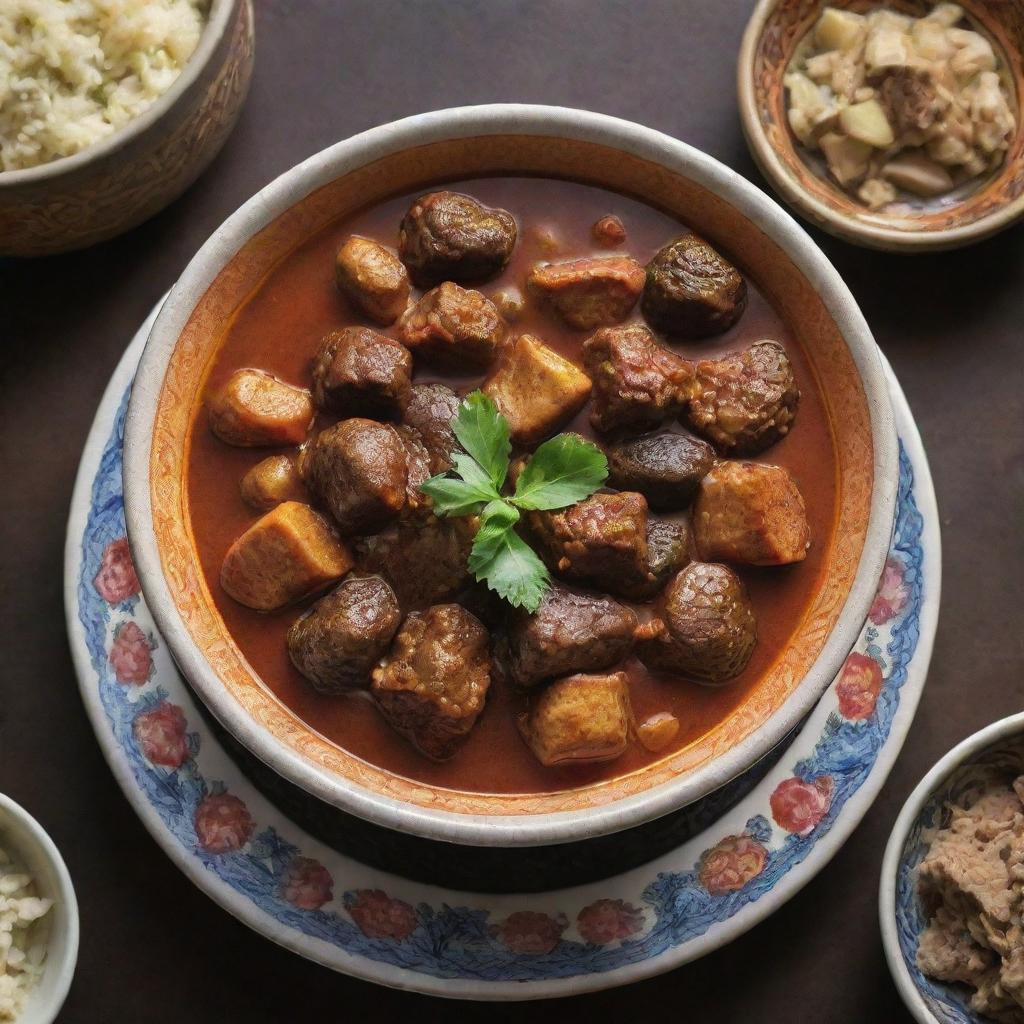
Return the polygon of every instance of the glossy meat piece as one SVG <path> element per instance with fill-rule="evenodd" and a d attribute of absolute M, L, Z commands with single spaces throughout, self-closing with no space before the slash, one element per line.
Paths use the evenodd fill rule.
<path fill-rule="evenodd" d="M 700 481 L 716 462 L 715 452 L 707 443 L 689 435 L 671 432 L 661 432 L 611 443 L 606 448 L 609 470 L 608 483 L 616 488 L 637 491 L 645 496 L 651 508 L 670 510 L 684 509 L 691 504 L 697 493 Z"/>
<path fill-rule="evenodd" d="M 291 625 L 287 635 L 287 647 L 292 662 L 318 692 L 331 695 L 369 687 L 372 670 L 386 651 L 400 624 L 401 614 L 396 597 L 386 582 L 378 576 L 355 576 L 351 574 Z"/>
<path fill-rule="evenodd" d="M 595 429 L 604 432 L 621 430 L 631 432 L 646 430 L 680 414 L 689 398 L 693 385 L 693 367 L 690 363 L 658 343 L 647 327 L 636 325 L 602 328 L 585 341 L 583 347 L 584 365 L 593 382 L 594 395 L 591 421 Z"/>
<path fill-rule="evenodd" d="M 402 423 L 416 430 L 429 453 L 431 473 L 436 475 L 446 472 L 452 467 L 451 456 L 453 452 L 461 450 L 451 426 L 451 421 L 457 414 L 461 398 L 450 388 L 440 383 L 423 384 L 414 384 L 407 395 L 402 412 Z"/>
<path fill-rule="evenodd" d="M 530 512 L 526 518 L 537 542 L 538 552 L 551 570 L 565 579 L 592 585 L 611 593 L 622 593 L 623 589 L 650 578 L 647 566 L 647 505 L 642 495 L 629 492 L 597 493 L 581 502 L 557 511 Z"/>
<path fill-rule="evenodd" d="M 693 540 L 689 523 L 685 520 L 663 520 L 653 516 L 647 516 L 647 551 L 646 574 L 638 578 L 626 578 L 619 584 L 619 593 L 633 600 L 649 600 L 662 590 L 673 576 L 690 561 L 693 548 Z"/>
<path fill-rule="evenodd" d="M 637 620 L 634 611 L 605 595 L 578 592 L 553 584 L 535 613 L 518 612 L 511 618 L 506 637 L 508 677 L 517 686 L 530 687 L 553 677 L 579 672 L 591 672 L 606 668 L 624 659 L 632 649 Z"/>
<path fill-rule="evenodd" d="M 215 435 L 228 444 L 245 447 L 298 445 L 304 440 L 314 418 L 313 401 L 308 391 L 288 384 L 259 369 L 241 369 L 234 372 L 224 384 L 207 397 L 207 406 L 210 428 Z"/>
<path fill-rule="evenodd" d="M 651 326 L 672 336 L 695 339 L 721 333 L 735 324 L 745 310 L 747 299 L 747 289 L 745 281 L 736 268 L 708 243 L 691 231 L 669 243 L 658 252 L 647 266 L 647 277 L 641 304 L 642 312 Z"/>
<path fill-rule="evenodd" d="M 405 424 L 398 424 L 395 429 L 401 441 L 406 457 L 407 472 L 406 483 L 406 503 L 402 514 L 407 515 L 430 506 L 430 499 L 420 491 L 420 486 L 432 476 L 430 455 L 419 432 Z"/>
<path fill-rule="evenodd" d="M 555 433 L 577 414 L 586 402 L 591 392 L 591 382 L 588 376 L 574 364 L 555 352 L 534 336 L 525 334 L 518 337 L 497 369 L 484 384 L 482 390 L 492 398 L 509 423 L 513 442 L 524 445 L 534 445 Z"/>
<path fill-rule="evenodd" d="M 627 256 L 588 257 L 566 262 L 534 265 L 527 278 L 527 290 L 551 305 L 569 326 L 583 331 L 619 323 L 628 316 L 643 290 L 645 278 L 644 267 L 633 258 Z"/>
<path fill-rule="evenodd" d="M 472 614 L 457 604 L 435 605 L 423 612 L 413 612 L 406 618 L 389 653 L 372 675 L 372 693 L 381 712 L 392 727 L 406 738 L 424 755 L 435 760 L 447 760 L 466 739 L 483 708 L 490 683 L 491 664 L 488 632 Z"/>
<path fill-rule="evenodd" d="M 240 491 L 242 499 L 252 508 L 258 511 L 268 511 L 284 501 L 306 501 L 309 497 L 293 460 L 284 454 L 268 457 L 255 465 L 245 474 L 240 482 Z"/>
<path fill-rule="evenodd" d="M 406 451 L 401 438 L 392 426 L 361 418 L 342 420 L 322 431 L 309 452 L 304 464 L 306 484 L 334 518 L 342 534 L 375 532 L 385 527 L 405 506 L 408 472 Z"/>
<path fill-rule="evenodd" d="M 606 674 L 579 674 L 559 679 L 549 685 L 534 699 L 523 727 L 524 738 L 541 764 L 549 766 L 610 761 L 622 755 L 627 748 L 632 717 L 627 677 L 624 671 Z"/>
<path fill-rule="evenodd" d="M 662 617 L 666 628 L 659 636 L 639 646 L 638 655 L 649 667 L 679 673 L 702 683 L 714 685 L 725 683 L 740 674 L 749 662 L 756 643 L 756 619 L 742 582 L 734 572 L 724 565 L 695 562 L 679 572 L 666 589 L 663 598 Z"/>
<path fill-rule="evenodd" d="M 272 611 L 318 591 L 345 575 L 354 564 L 347 546 L 339 539 L 325 519 L 309 506 L 298 502 L 286 501 L 265 514 L 236 540 L 226 552 L 219 580 L 225 591 L 239 603 L 260 611 Z"/>
<path fill-rule="evenodd" d="M 342 417 L 363 417 L 386 419 L 397 417 L 410 386 L 413 366 L 412 356 L 403 345 L 391 338 L 365 327 L 348 327 L 329 333 L 323 340 L 313 363 L 312 373 L 314 398 L 318 408 Z"/>
<path fill-rule="evenodd" d="M 697 548 L 701 559 L 758 565 L 780 565 L 804 560 L 810 544 L 810 532 L 803 497 L 789 472 L 781 467 L 756 463 L 725 461 L 704 478 L 694 510 L 693 523 Z"/>
<path fill-rule="evenodd" d="M 696 366 L 696 387 L 686 416 L 691 427 L 714 443 L 724 455 L 755 454 L 771 446 L 788 432 L 795 417 L 800 396 L 789 360 L 782 346 L 773 341 L 760 341 L 741 352 L 733 353 L 719 360 L 702 360 Z"/>
<path fill-rule="evenodd" d="M 406 269 L 395 253 L 378 242 L 357 236 L 351 236 L 343 244 L 336 255 L 335 270 L 338 289 L 369 319 L 381 326 L 390 326 L 404 311 L 410 297 L 410 284 Z"/>
<path fill-rule="evenodd" d="M 505 338 L 506 327 L 494 304 L 478 291 L 463 288 L 451 281 L 447 281 L 425 294 L 404 313 L 398 327 L 400 339 L 412 352 L 442 366 L 457 370 L 484 368 L 492 362 Z"/>
<path fill-rule="evenodd" d="M 488 208 L 471 197 L 450 191 L 428 193 L 417 200 L 401 221 L 399 254 L 408 269 L 413 281 L 418 287 L 427 288 L 446 280 L 465 283 L 480 281 L 495 275 L 507 265 L 515 245 L 518 230 L 514 217 L 506 211 Z"/>

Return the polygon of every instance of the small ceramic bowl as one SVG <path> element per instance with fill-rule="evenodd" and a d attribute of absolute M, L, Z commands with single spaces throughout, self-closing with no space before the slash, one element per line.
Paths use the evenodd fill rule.
<path fill-rule="evenodd" d="M 880 924 L 886 958 L 897 988 L 911 1013 L 920 1024 L 986 1024 L 989 1020 L 969 1008 L 970 989 L 965 986 L 951 985 L 926 977 L 917 966 L 916 957 L 920 936 L 928 922 L 917 891 L 917 868 L 928 850 L 930 830 L 944 825 L 948 803 L 965 806 L 991 781 L 1008 782 L 1024 772 L 1024 713 L 1000 720 L 968 737 L 937 762 L 911 794 L 899 815 L 887 845 L 882 866 L 879 897 Z"/>
<path fill-rule="evenodd" d="M 157 213 L 185 190 L 215 157 L 235 124 L 249 86 L 254 54 L 252 0 L 212 0 L 208 21 L 194 53 L 170 88 L 139 116 L 108 137 L 74 155 L 22 170 L 0 171 L 0 256 L 37 256 L 83 248 L 126 231 Z"/>
<path fill-rule="evenodd" d="M 29 991 L 24 1009 L 17 1019 L 17 1024 L 49 1024 L 56 1020 L 71 985 L 77 958 L 79 938 L 79 922 L 77 901 L 69 873 L 57 848 L 39 823 L 13 800 L 0 793 L 0 845 L 32 874 L 38 895 L 52 899 L 54 905 L 39 922 L 45 930 L 46 952 L 42 974 Z"/>
<path fill-rule="evenodd" d="M 971 20 L 986 31 L 1004 53 L 1017 93 L 1017 132 L 1001 169 L 959 201 L 940 198 L 926 201 L 912 214 L 870 210 L 845 193 L 810 164 L 787 122 L 783 78 L 797 47 L 817 21 L 826 5 L 865 11 L 881 6 L 871 0 L 759 0 L 744 34 L 737 67 L 741 121 L 750 149 L 762 172 L 789 203 L 818 227 L 854 244 L 891 251 L 932 251 L 957 248 L 982 240 L 1014 224 L 1024 216 L 1024 119 L 1020 112 L 1024 88 L 1024 5 L 1017 3 L 993 3 L 988 0 L 959 0 Z M 919 17 L 934 7 L 934 0 L 887 0 L 885 5 Z"/>

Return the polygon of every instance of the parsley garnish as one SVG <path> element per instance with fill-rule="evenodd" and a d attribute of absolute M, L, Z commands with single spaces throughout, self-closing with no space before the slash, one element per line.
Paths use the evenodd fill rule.
<path fill-rule="evenodd" d="M 452 455 L 453 470 L 429 479 L 419 488 L 432 499 L 434 512 L 441 516 L 481 516 L 481 523 L 468 558 L 468 567 L 478 581 L 484 582 L 511 605 L 535 612 L 551 583 L 548 569 L 515 529 L 522 510 L 554 510 L 582 501 L 602 486 L 608 474 L 607 459 L 598 447 L 574 434 L 561 434 L 541 444 L 519 476 L 513 494 L 503 495 L 511 455 L 510 428 L 492 400 L 478 390 L 464 398 L 452 423 L 453 432 L 465 451 Z"/>

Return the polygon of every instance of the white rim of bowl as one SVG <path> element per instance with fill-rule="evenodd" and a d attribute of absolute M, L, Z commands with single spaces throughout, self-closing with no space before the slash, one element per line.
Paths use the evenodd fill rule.
<path fill-rule="evenodd" d="M 792 176 L 766 137 L 753 93 L 754 53 L 768 17 L 781 0 L 759 0 L 745 29 L 737 62 L 737 83 L 741 124 L 746 139 L 757 164 L 771 184 L 781 192 L 784 199 L 819 227 L 848 241 L 891 250 L 914 252 L 953 249 L 991 237 L 1024 217 L 1024 194 L 993 212 L 966 225 L 937 231 L 902 230 L 857 222 L 837 212 L 820 200 L 806 192 Z"/>
<path fill-rule="evenodd" d="M 999 720 L 965 738 L 935 763 L 911 793 L 899 814 L 887 843 L 882 863 L 878 901 L 880 926 L 885 954 L 891 975 L 905 1004 L 920 1024 L 941 1024 L 928 1008 L 909 972 L 901 951 L 896 926 L 896 879 L 906 838 L 926 802 L 954 771 L 987 748 L 1011 737 L 1024 734 L 1024 713 L 1019 713 Z"/>
<path fill-rule="evenodd" d="M 157 122 L 195 82 L 220 44 L 237 4 L 247 0 L 212 0 L 209 16 L 201 34 L 195 50 L 174 82 L 141 113 L 106 137 L 73 154 L 23 169 L 0 171 L 0 189 L 42 183 L 74 171 L 123 148 Z"/>
<path fill-rule="evenodd" d="M 232 214 L 200 249 L 171 291 L 152 329 L 135 379 L 125 427 L 124 494 L 129 538 L 147 603 L 184 676 L 226 729 L 276 772 L 326 802 L 374 823 L 434 839 L 472 845 L 527 846 L 577 841 L 619 831 L 665 815 L 712 792 L 754 764 L 797 726 L 838 672 L 864 623 L 888 550 L 898 481 L 896 433 L 888 388 L 878 351 L 863 315 L 835 268 L 795 220 L 759 189 L 715 159 L 660 132 L 602 114 L 575 109 L 537 105 L 499 104 L 450 109 L 420 114 L 368 130 L 324 150 L 282 174 Z M 675 779 L 599 807 L 532 815 L 470 815 L 409 804 L 359 786 L 316 766 L 258 726 L 225 689 L 189 635 L 166 584 L 152 522 L 148 465 L 156 409 L 169 358 L 195 305 L 230 258 L 251 237 L 309 193 L 367 163 L 406 148 L 452 139 L 497 134 L 545 135 L 605 145 L 677 171 L 723 197 L 784 249 L 815 289 L 843 331 L 866 394 L 874 442 L 874 482 L 866 542 L 841 618 L 802 682 L 764 726 L 715 760 Z"/>
<path fill-rule="evenodd" d="M 63 858 L 55 844 L 43 827 L 30 813 L 8 796 L 0 792 L 0 808 L 19 821 L 31 835 L 33 841 L 54 870 L 59 890 L 57 897 L 61 903 L 66 917 L 63 955 L 59 961 L 52 959 L 52 946 L 48 944 L 44 966 L 44 977 L 53 971 L 58 979 L 49 993 L 47 1002 L 32 1005 L 33 1014 L 37 1012 L 41 1020 L 52 1021 L 56 1019 L 65 1001 L 73 979 L 77 962 L 80 923 L 77 899 L 71 878 Z M 37 983 L 29 991 L 29 999 L 34 999 L 40 991 Z M 25 852 L 19 849 L 20 856 L 25 856 Z"/>

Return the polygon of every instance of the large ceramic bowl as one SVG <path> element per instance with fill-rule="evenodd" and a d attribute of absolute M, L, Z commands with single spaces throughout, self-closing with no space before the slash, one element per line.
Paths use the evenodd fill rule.
<path fill-rule="evenodd" d="M 209 17 L 194 53 L 170 88 L 139 116 L 108 137 L 74 155 L 22 170 L 0 171 L 0 256 L 36 256 L 82 248 L 119 234 L 154 215 L 184 191 L 215 157 L 235 124 L 248 89 L 253 61 L 253 14 L 251 0 L 212 0 Z"/>
<path fill-rule="evenodd" d="M 536 106 L 500 105 L 431 112 L 371 130 L 321 152 L 278 178 L 224 223 L 187 268 L 157 319 L 139 367 L 126 424 L 124 473 L 128 530 L 147 603 L 183 672 L 224 727 L 277 772 L 331 804 L 386 826 L 438 839 L 486 845 L 529 845 L 577 840 L 626 828 L 670 812 L 720 787 L 767 753 L 805 716 L 841 666 L 865 618 L 889 544 L 896 486 L 896 443 L 888 394 L 876 347 L 854 301 L 831 265 L 797 225 L 761 192 L 715 160 L 673 139 L 625 121 L 575 110 Z M 319 735 L 284 707 L 255 675 L 226 630 L 196 562 L 184 476 L 187 430 L 207 366 L 232 315 L 276 262 L 319 228 L 374 201 L 436 183 L 493 173 L 566 177 L 627 193 L 676 214 L 731 255 L 770 298 L 808 352 L 823 388 L 839 461 L 838 511 L 818 589 L 794 638 L 726 721 L 688 747 L 638 772 L 582 788 L 543 794 L 486 795 L 436 788 L 393 775 L 354 757 Z"/>

